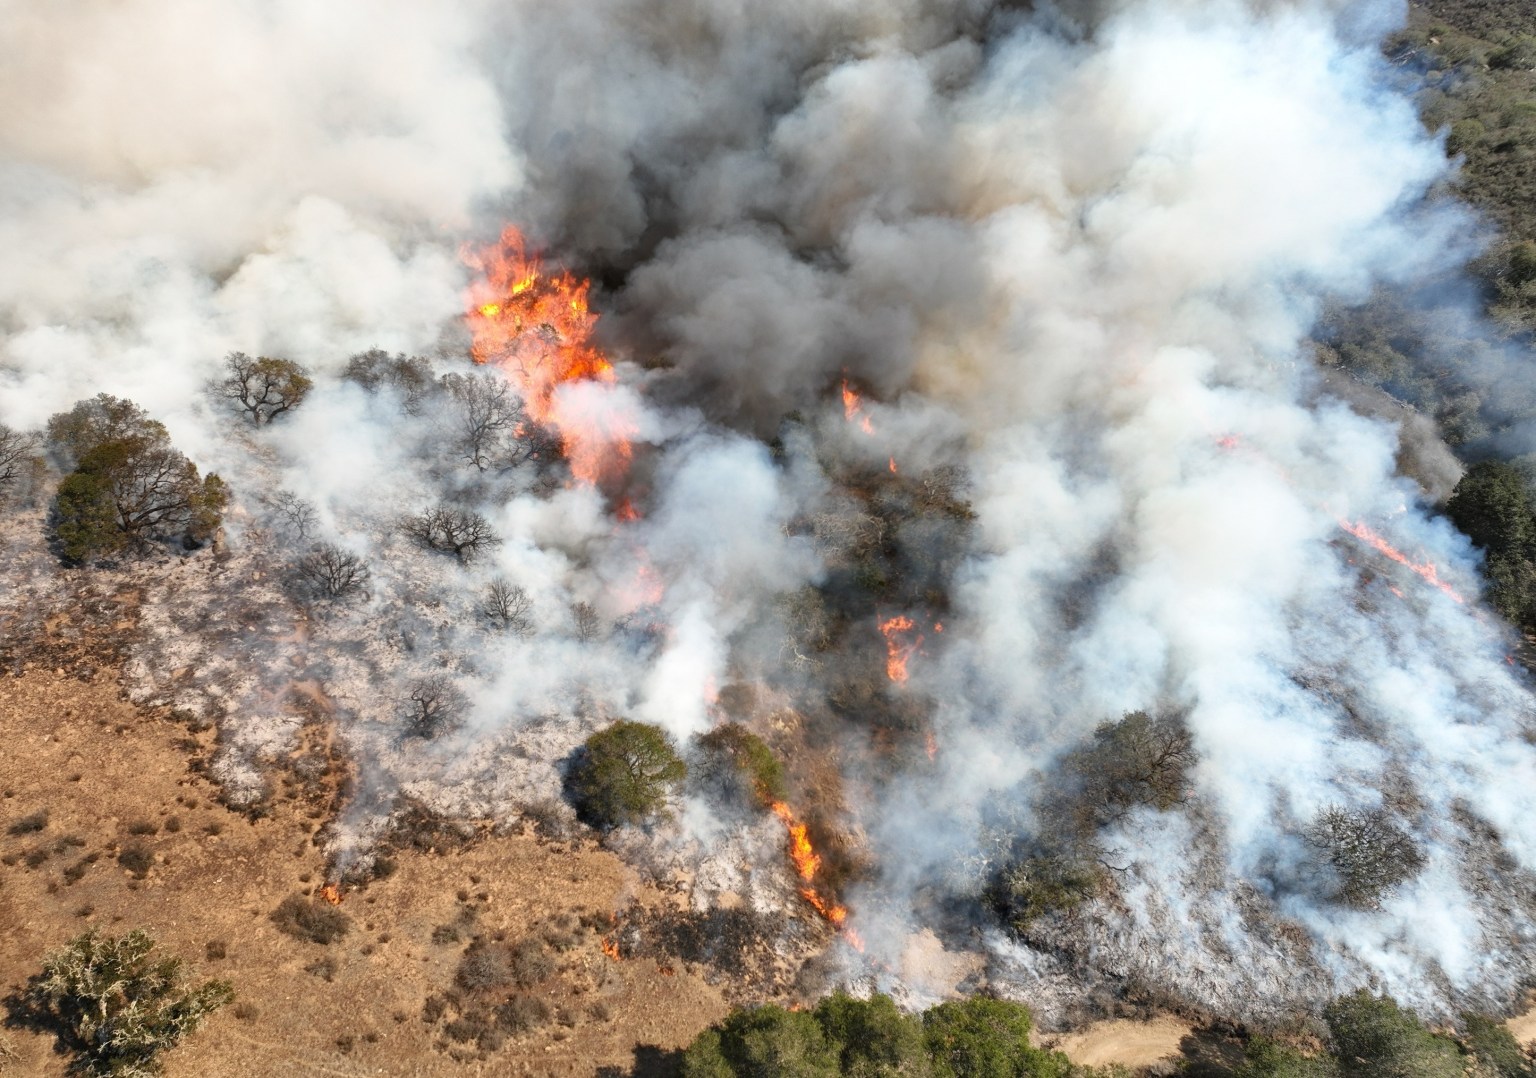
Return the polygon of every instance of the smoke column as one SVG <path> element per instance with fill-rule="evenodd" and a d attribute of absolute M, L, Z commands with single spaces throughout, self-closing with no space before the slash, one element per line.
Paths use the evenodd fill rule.
<path fill-rule="evenodd" d="M 1 13 L 0 134 L 0 422 L 30 428 L 100 390 L 132 398 L 168 424 L 178 445 L 234 487 L 229 548 L 245 569 L 290 556 L 258 494 L 284 488 L 316 504 L 322 536 L 368 556 L 376 577 L 367 607 L 317 622 L 309 652 L 366 779 L 337 843 L 364 840 L 401 790 L 450 812 L 504 816 L 559 792 L 558 764 L 591 730 L 620 715 L 657 722 L 683 740 L 716 722 L 715 691 L 738 678 L 813 697 L 828 670 L 795 664 L 777 632 L 786 598 L 827 581 L 838 555 L 817 520 L 852 519 L 836 472 L 860 467 L 963 475 L 975 517 L 963 549 L 945 550 L 943 626 L 912 647 L 904 693 L 932 702 L 933 762 L 894 770 L 854 727 L 839 741 L 850 828 L 867 838 L 873 870 L 846 898 L 869 950 L 847 968 L 889 985 L 903 949 L 945 896 L 974 896 L 1009 836 L 1025 833 L 1052 767 L 1100 723 L 1136 709 L 1183 718 L 1200 759 L 1180 811 L 1133 813 L 1101 838 L 1116 859 L 1115 894 L 1057 930 L 1088 976 L 1142 977 L 1228 1015 L 1258 1016 L 1369 984 L 1437 1014 L 1470 1001 L 1506 1003 L 1529 972 L 1536 779 L 1531 698 L 1502 628 L 1479 604 L 1476 554 L 1396 469 L 1398 432 L 1326 390 L 1305 345 L 1321 307 L 1444 270 L 1469 255 L 1467 214 L 1424 195 L 1447 171 L 1442 147 L 1387 82 L 1376 44 L 1404 13 L 1398 3 L 1135 0 L 1025 5 L 919 0 L 636 0 L 444 5 L 80 3 Z M 599 341 L 616 362 L 615 379 L 561 390 L 566 414 L 620 418 L 636 444 L 643 517 L 623 523 L 593 485 L 544 489 L 526 472 L 484 483 L 444 455 L 447 418 L 340 379 L 349 355 L 374 347 L 426 356 L 436 373 L 468 371 L 463 245 L 489 242 L 506 222 L 594 281 Z M 209 585 L 191 561 L 150 602 L 151 638 L 130 670 L 143 700 L 199 709 L 226 728 L 225 782 L 259 788 L 259 761 L 288 735 L 284 715 L 251 710 L 295 647 L 258 634 L 212 643 L 176 635 L 176 609 Z M 1374 910 L 1341 910 L 1306 887 L 1306 823 L 1328 806 L 1387 810 L 1424 851 L 1425 867 Z M 284 423 L 240 435 L 202 389 L 229 350 L 294 358 L 316 372 L 316 393 Z M 506 541 L 468 569 L 411 550 L 394 522 L 447 496 L 483 511 Z M 387 731 L 403 684 L 446 669 L 471 697 L 472 722 L 448 746 L 403 745 Z M 480 593 L 499 574 L 529 590 L 540 628 L 525 641 L 473 629 Z M 1057 967 L 989 928 L 982 948 L 994 986 L 1034 1000 Z M 708 851 L 745 841 L 771 859 L 774 820 L 744 840 L 708 804 L 688 804 L 682 829 Z M 158 683 L 171 653 L 204 671 L 197 691 Z M 568 623 L 572 603 L 592 603 L 609 629 L 588 640 Z M 1362 528 L 1444 582 L 1464 603 L 1360 539 Z M 247 602 L 286 610 L 281 589 L 245 574 Z M 865 435 L 839 396 L 856 386 Z"/>

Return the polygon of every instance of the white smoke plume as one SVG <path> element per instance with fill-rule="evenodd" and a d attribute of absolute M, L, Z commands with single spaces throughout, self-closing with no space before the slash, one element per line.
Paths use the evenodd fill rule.
<path fill-rule="evenodd" d="M 933 761 L 898 765 L 852 720 L 825 744 L 843 764 L 848 830 L 866 836 L 873 869 L 847 896 L 877 980 L 947 898 L 972 900 L 1010 843 L 1030 833 L 1054 764 L 1104 721 L 1136 709 L 1183 718 L 1199 757 L 1183 807 L 1132 813 L 1100 837 L 1116 864 L 1114 895 L 1039 931 L 1089 977 L 1138 977 L 1229 1015 L 1264 1017 L 1366 984 L 1430 1011 L 1507 1003 L 1529 969 L 1536 777 L 1531 698 L 1497 620 L 1477 603 L 1476 554 L 1398 469 L 1395 424 L 1350 406 L 1313 369 L 1307 339 L 1323 306 L 1442 271 L 1467 256 L 1468 215 L 1424 195 L 1446 172 L 1443 149 L 1385 77 L 1376 44 L 1402 14 L 1398 3 L 1131 0 L 1027 5 L 921 0 L 580 0 L 568 3 L 103 4 L 82 1 L 0 12 L 9 67 L 0 76 L 0 422 L 27 429 L 97 391 L 130 397 L 167 423 L 178 446 L 233 485 L 229 563 L 168 569 L 150 617 L 162 631 L 132 666 L 142 698 L 208 712 L 227 732 L 226 781 L 258 793 L 279 689 L 297 660 L 323 682 L 365 781 L 337 842 L 354 842 L 402 790 L 448 811 L 505 817 L 559 793 L 558 765 L 595 726 L 624 715 L 658 723 L 683 741 L 717 722 L 716 692 L 737 679 L 827 715 L 912 709 L 932 731 Z M 489 240 L 506 221 L 592 277 L 618 381 L 563 389 L 563 415 L 622 415 L 639 447 L 631 490 L 644 516 L 622 524 L 605 494 L 524 468 L 487 479 L 453 458 L 444 403 L 417 408 L 339 377 L 350 355 L 374 347 L 426 357 L 434 374 L 468 370 L 461 243 Z M 818 660 L 783 642 L 794 596 L 828 587 L 879 527 L 844 480 L 887 463 L 904 476 L 950 475 L 975 512 L 965 529 L 915 523 L 882 538 L 936 583 L 922 622 L 906 685 L 852 706 L 844 674 L 879 637 Z M 259 497 L 280 488 L 315 504 L 316 534 L 366 556 L 375 574 L 368 603 L 314 621 L 308 641 L 249 628 L 200 641 L 175 634 L 176 610 L 239 592 L 255 620 L 293 618 L 276 577 L 298 550 Z M 1424 868 L 1374 910 L 1345 910 L 1308 884 L 1307 824 L 1329 805 L 1389 811 L 1423 851 Z M 242 435 L 203 390 L 229 350 L 288 356 L 316 372 L 316 392 L 283 423 Z M 504 541 L 468 567 L 412 549 L 395 522 L 444 498 L 475 506 Z M 393 736 L 403 687 L 446 671 L 469 698 L 467 728 L 436 746 Z M 480 595 L 497 575 L 526 588 L 537 629 L 525 639 L 476 627 Z M 993 984 L 1032 999 L 1052 961 L 990 932 Z M 202 693 L 158 681 L 171 656 L 202 671 Z M 1443 590 L 1359 537 L 1373 534 L 1439 574 Z M 571 621 L 575 603 L 596 609 L 597 632 Z"/>

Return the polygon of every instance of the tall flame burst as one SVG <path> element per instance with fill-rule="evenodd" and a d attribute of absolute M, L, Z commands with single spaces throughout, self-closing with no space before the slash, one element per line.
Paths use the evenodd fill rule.
<path fill-rule="evenodd" d="M 592 341 L 598 316 L 589 310 L 590 283 L 566 270 L 547 270 L 537 253 L 530 253 L 521 231 L 508 225 L 497 242 L 480 248 L 466 246 L 461 252 L 462 261 L 479 275 L 469 288 L 467 320 L 473 339 L 471 354 L 475 362 L 499 367 L 517 387 L 532 420 L 557 429 L 574 475 L 583 482 L 597 484 L 623 476 L 632 454 L 633 426 L 626 419 L 573 407 L 558 394 L 560 387 L 584 382 L 613 383 L 616 379 L 614 365 Z"/>
<path fill-rule="evenodd" d="M 879 629 L 885 639 L 887 650 L 886 674 L 889 680 L 896 684 L 903 684 L 909 679 L 908 662 L 923 642 L 921 636 L 908 640 L 901 639 L 903 635 L 911 632 L 915 627 L 915 622 L 907 616 L 896 616 L 880 622 Z"/>

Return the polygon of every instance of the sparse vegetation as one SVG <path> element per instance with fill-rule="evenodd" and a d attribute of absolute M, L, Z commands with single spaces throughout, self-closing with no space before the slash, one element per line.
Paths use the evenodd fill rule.
<path fill-rule="evenodd" d="M 118 938 L 87 932 L 47 957 L 42 974 L 33 978 L 17 1009 L 24 1024 L 57 1032 L 62 1046 L 76 1055 L 79 1073 L 114 1078 L 138 1078 L 159 1073 L 159 1055 L 196 1030 L 205 1017 L 234 998 L 230 983 L 209 980 L 195 987 L 188 984 L 179 958 L 155 954 L 156 942 L 140 929 Z"/>
<path fill-rule="evenodd" d="M 574 767 L 571 782 L 579 810 L 598 827 L 612 827 L 643 822 L 660 812 L 670 794 L 687 776 L 687 765 L 679 758 L 668 735 L 657 726 L 627 720 L 619 722 L 589 737 Z"/>
<path fill-rule="evenodd" d="M 269 424 L 279 416 L 299 406 L 314 386 L 305 369 L 290 360 L 268 357 L 253 358 L 243 353 L 235 352 L 225 358 L 225 377 L 214 385 L 215 394 L 237 406 L 257 426 Z"/>
<path fill-rule="evenodd" d="M 38 454 L 38 440 L 36 435 L 14 430 L 0 423 L 0 504 L 4 504 L 19 492 L 29 487 L 40 473 L 42 462 Z"/>
<path fill-rule="evenodd" d="M 137 839 L 123 843 L 117 856 L 117 863 L 138 878 L 143 878 L 154 865 L 154 852 L 147 842 Z"/>
<path fill-rule="evenodd" d="M 269 916 L 270 921 L 281 931 L 297 939 L 321 945 L 329 945 L 344 937 L 351 928 L 351 919 L 341 910 L 328 904 L 308 899 L 301 895 L 289 895 Z"/>
<path fill-rule="evenodd" d="M 49 811 L 45 808 L 15 819 L 7 826 L 7 834 L 17 836 L 37 833 L 47 829 L 50 817 Z"/>
<path fill-rule="evenodd" d="M 431 368 L 425 359 L 399 354 L 391 355 L 378 348 L 351 356 L 342 377 L 355 383 L 371 393 L 387 388 L 398 394 L 402 411 L 409 415 L 419 415 L 433 388 Z"/>

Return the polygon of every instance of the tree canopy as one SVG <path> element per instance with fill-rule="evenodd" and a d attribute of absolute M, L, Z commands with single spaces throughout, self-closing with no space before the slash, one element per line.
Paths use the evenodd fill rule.
<path fill-rule="evenodd" d="M 688 769 L 665 732 L 655 725 L 624 720 L 592 735 L 585 743 L 584 752 L 574 768 L 571 783 L 580 811 L 594 824 L 605 827 L 641 822 L 661 811 L 671 791 L 685 779 Z"/>

